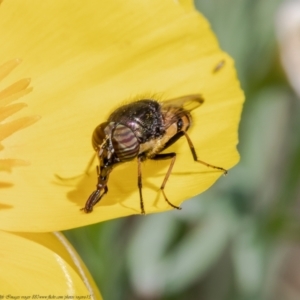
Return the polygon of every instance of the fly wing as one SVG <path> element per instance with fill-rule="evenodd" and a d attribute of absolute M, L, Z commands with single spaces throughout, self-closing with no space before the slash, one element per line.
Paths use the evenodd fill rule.
<path fill-rule="evenodd" d="M 199 107 L 204 101 L 203 97 L 199 94 L 191 94 L 193 95 L 188 95 L 175 98 L 171 99 L 161 102 L 162 108 L 165 109 L 165 108 L 172 107 L 182 109 L 189 112 Z"/>
<path fill-rule="evenodd" d="M 191 122 L 191 118 L 190 111 L 191 111 L 199 107 L 204 101 L 204 100 L 201 95 L 197 94 L 192 94 L 194 95 L 188 95 L 172 99 L 162 102 L 161 103 L 161 109 L 164 121 L 165 127 L 168 128 L 173 124 L 175 123 L 184 115 L 188 116 L 188 117 Z"/>

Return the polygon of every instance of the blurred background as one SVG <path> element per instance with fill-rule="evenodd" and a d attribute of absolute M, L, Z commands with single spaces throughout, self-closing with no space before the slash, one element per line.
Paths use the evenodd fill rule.
<path fill-rule="evenodd" d="M 300 0 L 289 1 L 277 0 L 196 0 L 195 5 L 208 19 L 219 40 L 222 48 L 234 58 L 241 83 L 246 95 L 246 100 L 240 126 L 240 142 L 238 147 L 241 155 L 241 162 L 229 172 L 229 176 L 222 178 L 208 191 L 184 203 L 182 212 L 172 211 L 154 215 L 128 217 L 64 232 L 85 262 L 98 285 L 105 300 L 137 300 L 164 299 L 168 300 L 191 299 L 219 300 L 289 300 L 300 299 Z"/>

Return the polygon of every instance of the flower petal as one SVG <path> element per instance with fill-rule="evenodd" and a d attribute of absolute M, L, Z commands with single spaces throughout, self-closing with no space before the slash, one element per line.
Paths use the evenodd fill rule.
<path fill-rule="evenodd" d="M 60 233 L 42 233 L 38 234 L 34 233 L 11 233 L 0 231 L 1 241 L 5 247 L 0 247 L 0 264 L 1 270 L 0 279 L 1 293 L 5 295 L 10 295 L 16 297 L 37 295 L 44 296 L 48 299 L 49 295 L 58 297 L 62 295 L 64 299 L 71 299 L 76 296 L 83 296 L 87 299 L 102 299 L 90 275 L 72 247 Z M 65 296 L 69 296 L 71 298 L 64 298 Z"/>
<path fill-rule="evenodd" d="M 139 196 L 137 185 L 137 166 L 135 161 L 118 166 L 111 175 L 108 186 L 110 191 L 97 206 L 92 214 L 85 214 L 80 210 L 97 183 L 95 166 L 85 175 L 86 168 L 93 154 L 90 140 L 94 128 L 100 123 L 104 122 L 111 111 L 132 97 L 157 94 L 158 99 L 166 99 L 196 93 L 202 94 L 205 100 L 204 106 L 192 112 L 194 123 L 190 135 L 200 160 L 229 169 L 238 162 L 239 156 L 236 149 L 238 124 L 242 107 L 243 97 L 231 58 L 219 49 L 218 43 L 207 22 L 192 6 L 191 1 L 123 1 L 119 0 L 107 1 L 52 1 L 20 1 L 16 2 L 4 1 L 0 8 L 0 39 L 3 45 L 0 50 L 0 57 L 6 61 L 19 56 L 24 61 L 4 82 L 10 84 L 8 80 L 13 75 L 15 79 L 32 77 L 33 92 L 26 96 L 29 106 L 17 114 L 22 117 L 26 115 L 41 115 L 41 121 L 25 129 L 24 134 L 14 134 L 5 140 L 5 154 L 30 162 L 30 166 L 16 169 L 10 175 L 9 180 L 14 186 L 4 186 L 1 191 L 0 229 L 20 231 L 49 231 L 67 229 L 123 216 L 140 213 Z M 187 142 L 183 138 L 169 149 L 178 153 L 175 165 L 165 190 L 170 201 L 176 205 L 210 187 L 223 173 L 193 162 Z M 170 209 L 159 190 L 169 166 L 169 161 L 157 162 L 148 161 L 143 167 L 143 192 L 146 214 Z M 79 175 L 76 179 L 59 180 L 59 176 L 69 178 Z"/>

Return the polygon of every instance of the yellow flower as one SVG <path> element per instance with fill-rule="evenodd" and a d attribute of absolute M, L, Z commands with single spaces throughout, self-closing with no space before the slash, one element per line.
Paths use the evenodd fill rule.
<path fill-rule="evenodd" d="M 5 299 L 21 299 L 21 297 L 29 297 L 24 299 L 55 299 L 76 299 L 75 297 L 83 297 L 78 299 L 102 299 L 89 273 L 72 247 L 60 233 L 12 233 L 0 231 L 1 246 L 0 249 L 0 266 L 1 270 L 0 279 L 0 284 L 1 290 L 0 295 L 5 297 Z"/>
<path fill-rule="evenodd" d="M 16 64 L 20 58 L 23 62 L 2 80 L 2 89 L 20 80 L 25 86 L 26 78 L 30 77 L 33 91 L 21 99 L 29 105 L 13 116 L 9 122 L 21 122 L 18 129 L 36 121 L 36 114 L 42 118 L 24 130 L 11 135 L 6 133 L 6 119 L 2 124 L 3 144 L 1 170 L 13 169 L 11 173 L 1 172 L 0 229 L 12 231 L 50 231 L 67 229 L 123 216 L 140 213 L 139 195 L 137 185 L 137 165 L 136 161 L 117 166 L 112 173 L 108 185 L 109 191 L 90 215 L 80 210 L 95 187 L 97 179 L 95 165 L 87 175 L 85 171 L 93 153 L 90 136 L 97 125 L 105 121 L 110 112 L 125 101 L 137 95 L 158 94 L 161 100 L 199 92 L 205 99 L 204 104 L 193 112 L 194 124 L 189 132 L 200 160 L 228 169 L 238 162 L 239 156 L 236 149 L 237 141 L 237 130 L 243 101 L 243 97 L 231 58 L 219 49 L 218 43 L 207 22 L 195 9 L 190 0 L 142 1 L 137 0 L 87 1 L 16 1 L 3 1 L 0 7 L 0 59 L 6 64 Z M 187 142 L 183 137 L 170 149 L 178 154 L 174 168 L 165 189 L 166 194 L 171 202 L 178 205 L 183 201 L 202 192 L 212 185 L 223 173 L 193 162 Z M 157 162 L 147 161 L 142 168 L 144 202 L 146 213 L 158 212 L 170 209 L 159 190 L 169 165 L 169 161 Z M 65 178 L 78 177 L 71 180 L 59 180 L 57 175 Z M 28 91 L 26 87 L 20 92 Z"/>

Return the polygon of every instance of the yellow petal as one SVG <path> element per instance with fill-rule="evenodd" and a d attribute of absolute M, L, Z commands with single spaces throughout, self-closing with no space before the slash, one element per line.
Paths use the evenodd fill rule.
<path fill-rule="evenodd" d="M 238 162 L 239 157 L 236 149 L 238 124 L 242 107 L 243 97 L 231 58 L 219 49 L 218 43 L 207 22 L 193 7 L 191 1 L 156 0 L 148 1 L 129 0 L 97 1 L 20 1 L 3 1 L 0 7 L 0 39 L 1 43 L 0 58 L 5 62 L 20 57 L 23 62 L 2 81 L 4 88 L 23 78 L 31 77 L 33 91 L 24 97 L 29 107 L 17 113 L 19 119 L 37 115 L 42 116 L 39 121 L 18 133 L 5 137 L 3 153 L 5 157 L 24 160 L 31 165 L 16 168 L 8 175 L 2 172 L 0 180 L 6 183 L 1 189 L 0 218 L 0 228 L 17 231 L 49 231 L 67 229 L 123 216 L 140 213 L 139 195 L 137 187 L 137 165 L 135 161 L 118 166 L 112 173 L 108 185 L 109 191 L 90 215 L 80 211 L 88 197 L 95 188 L 97 178 L 95 164 L 87 176 L 85 171 L 92 156 L 91 137 L 94 128 L 105 120 L 114 108 L 138 95 L 146 96 L 156 94 L 161 100 L 199 92 L 204 98 L 206 103 L 193 112 L 194 124 L 189 132 L 199 157 L 203 161 L 229 169 Z M 187 143 L 183 138 L 169 149 L 178 153 L 174 168 L 165 189 L 166 194 L 172 203 L 178 205 L 183 201 L 202 192 L 212 185 L 223 173 L 193 162 Z M 146 213 L 158 212 L 170 209 L 159 190 L 169 166 L 169 161 L 156 162 L 148 161 L 143 166 L 143 194 Z M 82 175 L 72 180 L 60 180 L 56 175 L 67 178 Z"/>
<path fill-rule="evenodd" d="M 91 277 L 86 268 L 72 247 L 60 233 L 11 233 L 0 231 L 0 235 L 2 247 L 0 247 L 0 269 L 1 267 L 0 279 L 1 295 L 5 296 L 10 295 L 15 297 L 39 295 L 41 297 L 45 296 L 48 300 L 49 295 L 57 297 L 52 299 L 59 299 L 58 296 L 63 296 L 62 299 L 75 299 L 75 296 L 88 297 L 84 299 L 102 299 Z M 69 298 L 64 297 L 69 295 Z"/>

